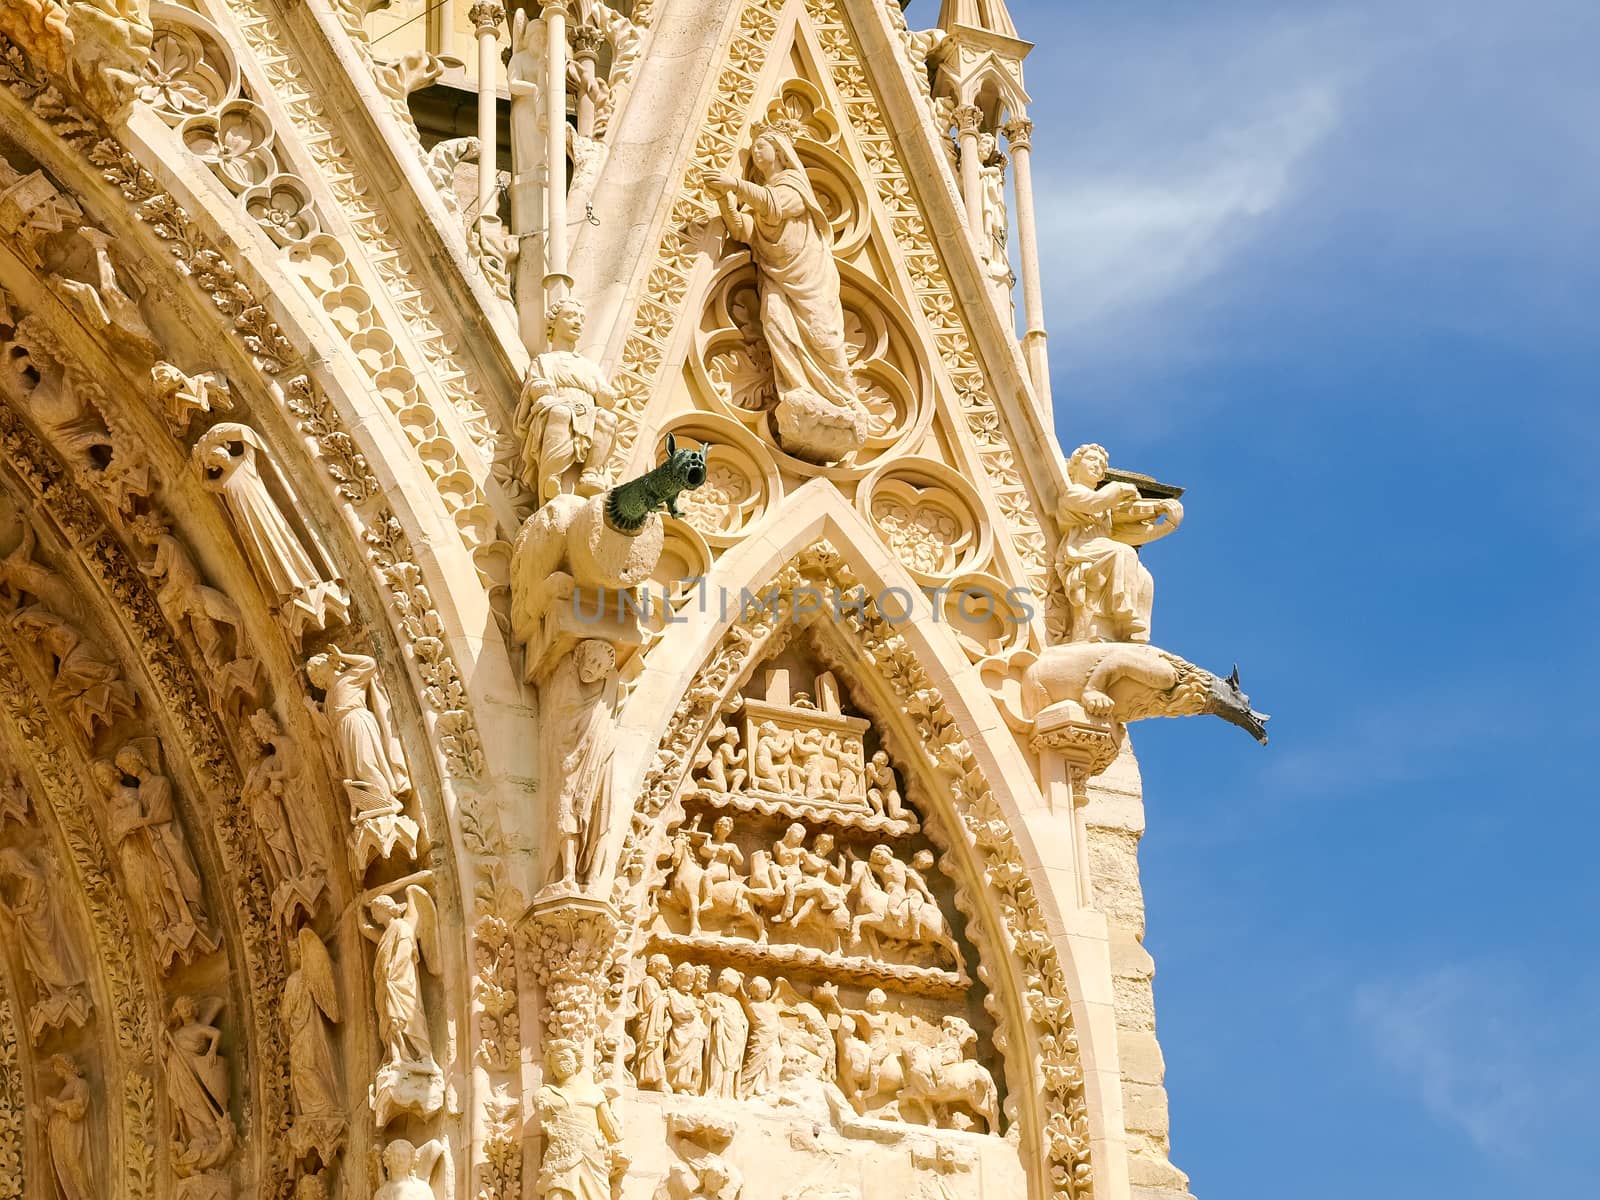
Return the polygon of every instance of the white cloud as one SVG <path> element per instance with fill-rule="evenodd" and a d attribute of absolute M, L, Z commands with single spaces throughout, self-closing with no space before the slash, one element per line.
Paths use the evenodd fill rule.
<path fill-rule="evenodd" d="M 1261 116 L 1217 129 L 1162 170 L 1086 178 L 1044 177 L 1037 182 L 1045 274 L 1050 286 L 1049 310 L 1052 327 L 1063 331 L 1157 303 L 1206 279 L 1250 238 L 1253 226 L 1279 206 L 1292 190 L 1296 169 L 1339 123 L 1339 97 L 1331 84 L 1310 85 L 1261 105 Z"/>
<path fill-rule="evenodd" d="M 1576 1019 L 1566 1029 L 1559 998 L 1535 991 L 1516 969 L 1498 964 L 1477 963 L 1451 965 L 1359 986 L 1353 996 L 1353 1014 L 1379 1063 L 1415 1092 L 1422 1105 L 1437 1119 L 1464 1132 L 1484 1155 L 1505 1160 L 1534 1154 L 1538 1147 L 1562 1143 L 1589 1090 L 1584 1077 L 1593 1066 L 1593 1050 L 1574 1038 L 1580 1025 Z"/>

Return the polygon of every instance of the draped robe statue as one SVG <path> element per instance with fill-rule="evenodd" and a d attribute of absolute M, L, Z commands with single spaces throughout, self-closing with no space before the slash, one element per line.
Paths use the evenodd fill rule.
<path fill-rule="evenodd" d="M 869 414 L 858 396 L 845 338 L 839 274 L 833 255 L 832 227 L 807 177 L 788 129 L 773 124 L 758 125 L 750 155 L 760 184 L 726 173 L 709 178 L 705 185 L 717 198 L 725 225 L 733 237 L 749 246 L 758 271 L 762 332 L 770 352 L 778 400 L 775 412 L 778 439 L 785 450 L 811 462 L 825 463 L 844 459 L 864 444 Z"/>

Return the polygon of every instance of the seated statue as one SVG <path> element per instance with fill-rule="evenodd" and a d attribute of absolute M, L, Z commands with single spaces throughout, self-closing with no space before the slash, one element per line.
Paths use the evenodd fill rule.
<path fill-rule="evenodd" d="M 1054 563 L 1071 613 L 1070 642 L 1095 641 L 1149 642 L 1154 579 L 1140 561 L 1136 548 L 1172 533 L 1182 521 L 1183 508 L 1177 499 L 1144 500 L 1135 484 L 1105 481 L 1109 461 L 1104 447 L 1088 443 L 1075 449 L 1067 463 L 1068 480 L 1056 510 L 1063 538 Z"/>
<path fill-rule="evenodd" d="M 524 383 L 514 423 L 524 440 L 520 478 L 542 503 L 561 493 L 591 496 L 604 491 L 610 483 L 607 467 L 617 423 L 611 409 L 617 394 L 599 368 L 575 349 L 584 324 L 584 307 L 574 299 L 562 299 L 549 306 L 545 336 L 551 349 L 534 357 Z"/>

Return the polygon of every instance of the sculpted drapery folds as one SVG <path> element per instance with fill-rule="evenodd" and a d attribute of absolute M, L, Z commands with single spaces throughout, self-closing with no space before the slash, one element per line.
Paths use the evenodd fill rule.
<path fill-rule="evenodd" d="M 306 664 L 307 678 L 326 694 L 320 708 L 308 700 L 308 707 L 324 726 L 350 806 L 352 858 L 357 871 L 363 873 L 374 857 L 388 858 L 398 845 L 409 856 L 416 854 L 417 823 L 404 814 L 402 797 L 410 793 L 411 784 L 395 728 L 388 697 L 377 676 L 377 661 L 369 656 L 345 652 L 335 646 L 312 657 Z"/>
<path fill-rule="evenodd" d="M 600 368 L 575 350 L 584 325 L 584 308 L 577 300 L 563 299 L 550 306 L 546 319 L 546 338 L 550 349 L 533 357 L 524 382 L 513 424 L 523 439 L 521 481 L 544 502 L 558 494 L 596 495 L 611 484 L 607 466 L 615 431 L 615 390 Z"/>
<path fill-rule="evenodd" d="M 324 886 L 328 865 L 321 829 L 315 819 L 311 793 L 299 747 L 267 710 L 255 710 L 248 722 L 260 753 L 244 780 L 242 795 L 250 810 L 275 884 L 272 907 L 280 915 L 289 913 L 296 904 L 314 913 Z"/>
<path fill-rule="evenodd" d="M 69 1024 L 81 1026 L 88 1019 L 90 1008 L 84 970 L 78 952 L 69 939 L 60 917 L 57 895 L 41 861 L 14 846 L 0 849 L 0 928 L 8 928 L 20 947 L 23 963 L 39 994 L 29 1013 L 30 1029 L 36 1043 L 45 1030 Z"/>
<path fill-rule="evenodd" d="M 228 1059 L 221 1053 L 222 1032 L 214 1023 L 223 1003 L 215 998 L 202 1003 L 183 995 L 174 1004 L 166 1040 L 165 1063 L 166 1088 L 172 1121 L 173 1166 L 181 1178 L 207 1173 L 225 1162 L 234 1149 L 237 1136 L 229 1109 L 230 1084 Z"/>
<path fill-rule="evenodd" d="M 91 1104 L 89 1087 L 77 1062 L 67 1055 L 57 1054 L 51 1057 L 50 1065 L 60 1081 L 60 1091 L 43 1098 L 43 1112 L 46 1140 L 55 1181 L 62 1200 L 94 1200 L 94 1160 L 90 1148 L 87 1120 Z"/>
<path fill-rule="evenodd" d="M 374 999 L 382 1056 L 372 1100 L 379 1126 L 385 1125 L 401 1110 L 425 1117 L 437 1112 L 443 1100 L 443 1078 L 436 1060 L 423 996 L 421 974 L 424 967 L 436 973 L 441 960 L 435 903 L 425 887 L 411 883 L 404 888 L 405 903 L 388 894 L 375 895 L 366 903 L 370 919 L 362 919 L 362 932 L 377 944 L 372 973 Z"/>
<path fill-rule="evenodd" d="M 346 1108 L 335 1067 L 329 1025 L 339 1023 L 341 1014 L 333 966 L 325 946 L 310 927 L 302 926 L 290 946 L 290 973 L 284 984 L 281 1015 L 288 1041 L 293 1116 L 290 1135 L 295 1154 L 302 1157 L 315 1148 L 323 1164 L 331 1164 L 343 1139 L 346 1123 Z"/>
<path fill-rule="evenodd" d="M 567 884 L 587 883 L 594 873 L 598 845 L 604 836 L 608 811 L 616 687 L 616 650 L 609 642 L 597 638 L 581 641 L 556 667 L 540 692 L 546 760 L 542 776 L 557 792 L 557 830 L 560 841 L 559 880 Z"/>
<path fill-rule="evenodd" d="M 205 486 L 220 495 L 258 580 L 292 638 L 298 639 L 307 631 L 320 631 L 347 621 L 349 598 L 321 546 L 312 539 L 309 548 L 287 519 L 283 508 L 298 509 L 298 502 L 279 477 L 284 505 L 274 495 L 268 480 L 271 456 L 255 431 L 239 423 L 227 422 L 212 426 L 196 443 L 191 454 Z"/>
<path fill-rule="evenodd" d="M 536 1095 L 537 1124 L 545 1142 L 535 1191 L 541 1200 L 613 1200 L 628 1162 L 619 1149 L 623 1130 L 612 1109 L 610 1097 L 583 1066 L 582 1047 L 566 1039 L 554 1039 L 546 1049 L 546 1081 Z"/>
<path fill-rule="evenodd" d="M 1184 510 L 1176 499 L 1144 500 L 1135 484 L 1105 481 L 1109 461 L 1105 449 L 1093 443 L 1078 447 L 1070 457 L 1056 515 L 1064 533 L 1056 558 L 1056 572 L 1065 592 L 1071 615 L 1070 641 L 1099 640 L 1149 642 L 1154 579 L 1140 561 L 1137 547 L 1171 534 L 1181 522 Z"/>
<path fill-rule="evenodd" d="M 758 271 L 762 333 L 770 353 L 778 400 L 774 414 L 780 443 L 792 454 L 819 463 L 844 459 L 864 444 L 869 422 L 868 412 L 860 399 L 846 344 L 838 267 L 834 261 L 832 228 L 794 147 L 795 127 L 781 122 L 757 126 L 749 154 L 759 183 L 725 172 L 710 176 L 705 184 L 718 201 L 724 224 L 731 236 L 749 246 Z"/>

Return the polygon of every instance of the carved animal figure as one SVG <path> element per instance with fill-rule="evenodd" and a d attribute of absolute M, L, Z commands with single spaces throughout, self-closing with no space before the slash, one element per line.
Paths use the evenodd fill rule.
<path fill-rule="evenodd" d="M 849 939 L 852 944 L 864 942 L 874 957 L 880 955 L 884 938 L 903 943 L 913 950 L 931 949 L 943 952 L 955 963 L 960 963 L 960 953 L 937 903 L 927 897 L 925 885 L 918 876 L 914 885 L 908 885 L 907 877 L 915 874 L 902 864 L 897 863 L 885 847 L 874 848 L 869 862 L 854 864 L 851 886 L 854 900 Z M 887 872 L 898 871 L 898 887 L 886 887 L 875 871 Z"/>
<path fill-rule="evenodd" d="M 607 493 L 605 513 L 607 525 L 616 531 L 628 534 L 636 533 L 651 513 L 663 509 L 675 517 L 683 516 L 676 499 L 682 491 L 695 489 L 705 483 L 707 447 L 678 450 L 674 437 L 670 433 L 667 438 L 667 460 L 643 476 L 617 486 Z"/>
<path fill-rule="evenodd" d="M 965 1106 L 983 1119 L 987 1133 L 999 1132 L 998 1090 L 989 1071 L 978 1062 L 966 1059 L 951 1060 L 951 1055 L 964 1053 L 967 1044 L 977 1039 L 974 1030 L 959 1018 L 947 1017 L 945 1023 L 948 1036 L 942 1045 L 931 1047 L 912 1042 L 903 1048 L 901 1055 L 905 1069 L 905 1081 L 899 1093 L 900 1113 L 909 1119 L 908 1109 L 922 1113 L 924 1123 L 937 1126 L 947 1124 L 953 1106 Z"/>
<path fill-rule="evenodd" d="M 1026 729 L 1044 708 L 1069 700 L 1079 702 L 1089 716 L 1125 723 L 1150 717 L 1175 717 L 1209 713 L 1240 727 L 1265 746 L 1268 715 L 1254 710 L 1241 687 L 1237 666 L 1226 680 L 1161 649 L 1142 643 L 1090 642 L 1050 646 L 1042 652 L 1016 651 L 1003 660 L 1007 672 L 1021 677 L 1020 712 L 1002 684 L 1002 704 L 1012 724 Z"/>
<path fill-rule="evenodd" d="M 691 934 L 700 934 L 702 917 L 721 923 L 750 925 L 753 930 L 752 936 L 760 943 L 768 940 L 765 924 L 752 906 L 745 881 L 737 878 L 717 881 L 707 885 L 702 882 L 706 869 L 695 852 L 690 831 L 681 831 L 673 839 L 670 863 L 671 875 L 670 896 L 688 916 Z"/>

